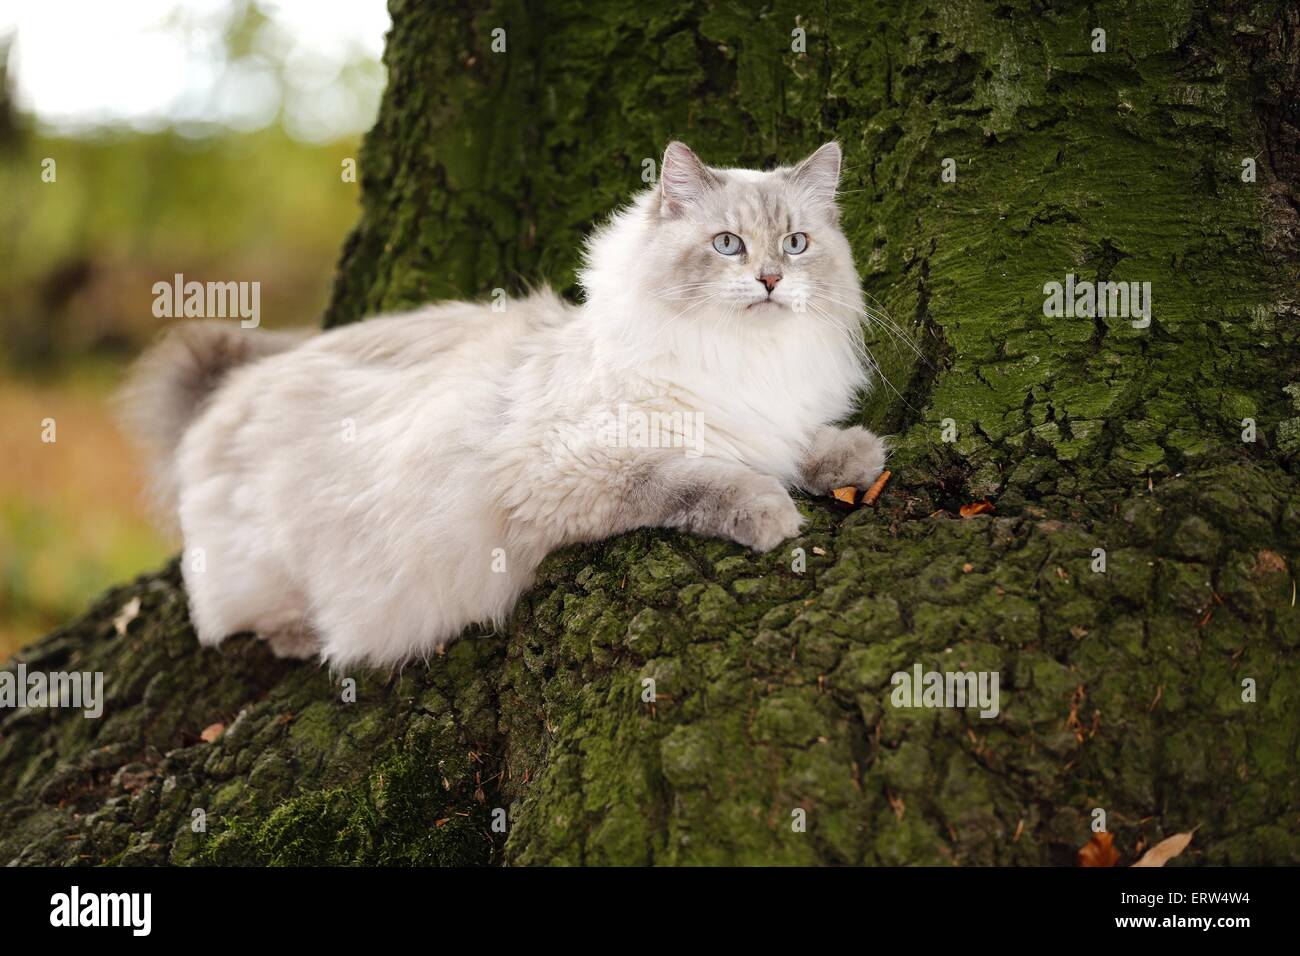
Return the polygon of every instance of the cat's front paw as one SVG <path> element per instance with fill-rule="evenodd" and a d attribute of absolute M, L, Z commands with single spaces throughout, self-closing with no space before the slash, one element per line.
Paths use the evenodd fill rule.
<path fill-rule="evenodd" d="M 803 523 L 803 518 L 791 497 L 778 482 L 773 481 L 774 489 L 765 490 L 747 499 L 736 502 L 727 533 L 731 539 L 758 552 L 766 552 L 798 534 Z"/>
<path fill-rule="evenodd" d="M 818 430 L 799 469 L 802 485 L 814 494 L 826 494 L 835 489 L 846 486 L 861 488 L 869 487 L 883 471 L 888 451 L 884 440 L 866 429 L 856 426 L 842 430 L 828 427 Z"/>

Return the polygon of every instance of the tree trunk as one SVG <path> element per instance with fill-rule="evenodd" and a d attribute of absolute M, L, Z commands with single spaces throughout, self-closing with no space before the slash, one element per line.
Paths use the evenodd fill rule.
<path fill-rule="evenodd" d="M 175 567 L 111 592 L 87 615 L 20 654 L 29 670 L 104 671 L 109 703 L 101 721 L 61 710 L 20 710 L 0 720 L 0 862 L 325 862 L 1073 864 L 1100 809 L 1126 863 L 1142 845 L 1199 826 L 1186 862 L 1300 863 L 1300 681 L 1295 573 L 1300 557 L 1300 342 L 1297 335 L 1297 10 L 1288 4 L 981 2 L 812 5 L 777 0 L 752 17 L 735 4 L 659 3 L 652 18 L 620 2 L 470 4 L 451 18 L 410 0 L 392 0 L 388 93 L 361 155 L 363 215 L 342 256 L 329 325 L 439 297 L 482 297 L 544 279 L 570 292 L 585 231 L 642 185 L 643 163 L 679 136 L 713 164 L 758 165 L 795 159 L 834 136 L 847 151 L 842 213 L 867 288 L 898 328 L 873 327 L 870 343 L 885 380 L 862 405 L 859 422 L 896 436 L 892 480 L 877 506 L 846 512 L 823 500 L 802 501 L 808 533 L 769 556 L 664 531 L 643 531 L 553 556 L 503 634 L 462 639 L 426 667 L 332 676 L 316 666 L 276 661 L 252 638 L 199 651 Z M 1000 712 L 894 706 L 892 674 L 921 670 L 997 672 Z M 1151 318 L 1045 314 L 1045 284 L 1075 280 L 1150 283 Z M 118 633 L 112 618 L 136 597 L 140 614 Z M 989 499 L 994 512 L 962 518 L 960 506 Z"/>

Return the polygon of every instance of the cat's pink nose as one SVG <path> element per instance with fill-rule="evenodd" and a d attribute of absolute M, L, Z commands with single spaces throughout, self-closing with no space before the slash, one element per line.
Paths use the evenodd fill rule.
<path fill-rule="evenodd" d="M 758 276 L 758 281 L 764 284 L 769 293 L 773 290 L 782 277 L 780 274 L 765 274 Z"/>

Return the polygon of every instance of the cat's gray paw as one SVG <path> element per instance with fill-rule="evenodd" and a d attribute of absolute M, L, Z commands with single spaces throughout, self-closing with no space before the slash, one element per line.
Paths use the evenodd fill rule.
<path fill-rule="evenodd" d="M 321 648 L 316 634 L 306 625 L 294 625 L 258 635 L 264 637 L 275 658 L 305 660 L 316 656 Z"/>
<path fill-rule="evenodd" d="M 834 489 L 846 486 L 865 488 L 871 485 L 883 470 L 888 451 L 885 440 L 862 427 L 855 426 L 842 430 L 829 427 L 818 430 L 800 467 L 801 484 L 814 494 L 826 494 Z"/>
<path fill-rule="evenodd" d="M 696 486 L 680 494 L 684 503 L 682 509 L 665 522 L 665 526 L 680 528 L 698 534 L 731 540 L 760 552 L 769 550 L 799 533 L 803 519 L 785 487 L 774 477 L 754 472 L 742 471 L 733 467 L 720 473 L 704 474 Z"/>
<path fill-rule="evenodd" d="M 736 501 L 726 532 L 727 537 L 758 552 L 766 552 L 798 534 L 803 523 L 803 518 L 791 497 L 779 483 L 773 480 L 774 487 L 763 490 L 748 498 Z"/>

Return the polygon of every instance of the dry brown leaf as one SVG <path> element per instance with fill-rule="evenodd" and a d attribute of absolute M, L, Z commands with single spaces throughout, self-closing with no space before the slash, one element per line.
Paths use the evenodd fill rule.
<path fill-rule="evenodd" d="M 1132 867 L 1162 867 L 1170 860 L 1180 855 L 1189 846 L 1196 829 L 1189 832 L 1176 834 L 1161 841 L 1147 851 Z"/>
<path fill-rule="evenodd" d="M 850 506 L 856 505 L 858 490 L 853 486 L 846 486 L 832 490 L 832 496 L 839 501 Z"/>
<path fill-rule="evenodd" d="M 1261 550 L 1256 557 L 1257 570 L 1262 573 L 1272 573 L 1286 571 L 1286 561 L 1279 553 L 1269 550 Z"/>
<path fill-rule="evenodd" d="M 961 517 L 967 518 L 986 513 L 991 513 L 995 511 L 995 507 L 987 498 L 981 501 L 969 503 L 961 506 L 959 510 Z"/>
<path fill-rule="evenodd" d="M 224 723 L 217 722 L 210 725 L 203 730 L 200 735 L 201 740 L 210 743 L 218 739 L 224 733 L 225 727 Z"/>
<path fill-rule="evenodd" d="M 125 636 L 129 624 L 138 617 L 141 605 L 140 597 L 136 596 L 119 610 L 112 623 L 119 636 Z"/>
<path fill-rule="evenodd" d="M 1089 843 L 1078 851 L 1078 857 L 1079 865 L 1085 867 L 1113 867 L 1118 863 L 1119 855 L 1113 845 L 1113 835 L 1105 831 L 1094 833 Z"/>
<path fill-rule="evenodd" d="M 1079 710 L 1087 696 L 1084 686 L 1078 685 L 1072 697 L 1070 710 L 1065 724 L 1066 728 L 1072 731 L 1078 743 L 1082 743 L 1085 738 L 1082 723 L 1079 717 Z"/>
<path fill-rule="evenodd" d="M 891 471 L 884 470 L 863 496 L 862 501 L 863 505 L 874 505 L 883 491 L 891 476 Z"/>
<path fill-rule="evenodd" d="M 905 813 L 905 801 L 901 795 L 896 796 L 887 789 L 885 791 L 886 798 L 895 814 L 897 819 L 901 821 L 904 817 Z"/>

